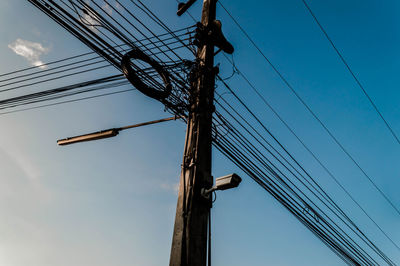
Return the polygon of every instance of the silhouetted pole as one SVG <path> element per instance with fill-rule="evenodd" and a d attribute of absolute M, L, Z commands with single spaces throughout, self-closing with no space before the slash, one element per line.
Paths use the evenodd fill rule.
<path fill-rule="evenodd" d="M 210 42 L 206 42 L 198 49 L 197 56 L 197 61 L 200 67 L 196 71 L 197 74 L 196 79 L 191 85 L 191 108 L 189 112 L 184 152 L 176 214 L 172 244 L 170 259 L 170 266 L 205 266 L 207 259 L 207 231 L 208 217 L 211 206 L 211 200 L 201 196 L 201 188 L 211 188 L 213 182 L 211 174 L 212 116 L 214 109 L 213 101 L 214 97 L 215 76 L 216 72 L 214 65 L 214 45 Z M 213 22 L 216 16 L 216 0 L 204 0 L 203 5 L 201 23 L 206 26 Z"/>

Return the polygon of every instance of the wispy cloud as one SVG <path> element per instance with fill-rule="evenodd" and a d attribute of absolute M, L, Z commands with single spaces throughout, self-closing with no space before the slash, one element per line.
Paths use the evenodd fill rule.
<path fill-rule="evenodd" d="M 170 184 L 166 183 L 161 183 L 160 186 L 163 190 L 174 193 L 174 194 L 178 194 L 179 188 L 179 183 L 174 184 L 168 183 Z"/>
<path fill-rule="evenodd" d="M 90 14 L 86 11 L 87 12 L 83 14 L 83 19 L 82 19 L 85 24 L 93 31 L 98 32 L 98 29 L 97 31 L 96 26 L 100 25 L 98 21 Z"/>
<path fill-rule="evenodd" d="M 47 68 L 40 59 L 41 54 L 47 54 L 50 50 L 50 49 L 43 46 L 42 44 L 25 40 L 18 38 L 16 41 L 8 45 L 9 48 L 18 55 L 19 55 L 27 59 L 32 65 L 37 66 L 38 66 L 43 69 Z"/>
<path fill-rule="evenodd" d="M 115 7 L 121 11 L 123 10 L 122 6 L 119 4 L 120 3 L 116 1 L 115 3 Z"/>
<path fill-rule="evenodd" d="M 104 4 L 102 7 L 105 12 L 106 12 L 111 16 L 113 12 L 112 13 L 112 9 L 108 4 Z"/>
<path fill-rule="evenodd" d="M 36 166 L 27 156 L 20 152 L 16 149 L 4 149 L 4 148 L 0 146 L 0 151 L 1 151 L 5 152 L 12 161 L 19 167 L 27 178 L 31 181 L 37 180 L 37 178 L 41 176 L 41 172 L 40 171 Z"/>

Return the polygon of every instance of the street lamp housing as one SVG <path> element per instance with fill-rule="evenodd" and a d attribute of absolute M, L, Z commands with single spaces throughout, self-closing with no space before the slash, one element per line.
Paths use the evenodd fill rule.
<path fill-rule="evenodd" d="M 75 143 L 88 141 L 101 139 L 113 137 L 119 134 L 119 130 L 114 128 L 115 129 L 110 129 L 96 132 L 88 134 L 71 137 L 59 140 L 57 140 L 57 144 L 62 146 L 71 144 Z"/>

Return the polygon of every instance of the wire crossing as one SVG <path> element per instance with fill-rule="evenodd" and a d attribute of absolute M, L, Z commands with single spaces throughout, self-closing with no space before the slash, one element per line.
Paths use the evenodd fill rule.
<path fill-rule="evenodd" d="M 318 201 L 321 201 L 323 205 L 343 222 L 345 226 L 348 226 L 352 232 L 360 237 L 372 248 L 379 254 L 386 258 L 386 255 L 378 248 L 373 243 L 337 205 L 330 197 L 301 166 L 272 134 L 259 119 L 250 109 L 250 107 L 246 105 L 230 87 L 226 82 L 219 78 L 222 83 L 240 104 L 260 125 L 271 137 L 273 142 L 276 142 L 278 145 L 289 157 L 307 176 L 311 180 L 312 184 L 306 180 L 307 184 L 300 181 L 300 184 L 312 193 Z M 249 125 L 248 119 L 243 118 L 239 111 L 235 111 L 238 107 L 234 108 L 226 101 L 222 97 L 218 97 L 223 100 L 223 104 L 217 101 L 219 107 L 223 109 L 227 115 L 231 116 L 237 124 L 244 128 L 247 133 L 258 142 L 258 138 L 263 139 L 271 148 L 273 144 L 268 144 L 268 142 L 250 123 Z M 288 172 L 297 179 L 301 176 L 304 180 L 306 178 L 296 171 L 296 174 L 291 171 Z M 304 190 L 298 189 L 300 194 L 310 201 L 309 205 L 316 204 L 304 194 L 303 195 Z M 248 130 L 235 118 L 233 116 L 235 113 L 249 128 Z M 277 150 L 273 148 L 273 152 L 278 154 L 281 158 L 282 156 Z M 335 224 L 335 222 L 327 215 L 327 220 Z M 262 147 L 272 155 L 271 151 L 262 145 Z M 290 180 L 287 182 L 291 183 L 291 187 L 297 187 Z M 257 139 L 249 130 L 254 132 L 258 135 Z M 256 146 L 251 146 L 250 150 L 257 150 Z M 287 169 L 285 165 L 281 161 L 277 160 L 281 165 Z M 284 174 L 277 167 L 276 169 L 277 173 Z M 314 205 L 317 211 L 323 211 L 316 205 Z M 285 164 L 294 168 L 287 160 Z M 226 110 L 224 106 L 229 106 L 230 110 Z M 230 133 L 234 129 L 230 129 L 226 132 Z M 268 159 L 268 163 L 274 165 Z M 315 192 L 319 194 L 321 197 L 317 196 Z M 229 123 L 227 119 L 224 123 Z"/>
<path fill-rule="evenodd" d="M 27 108 L 0 113 L 2 114 L 66 103 L 131 91 L 132 89 L 113 91 L 109 90 L 128 83 L 123 79 L 121 61 L 126 52 L 137 49 L 160 63 L 171 78 L 172 94 L 162 101 L 167 111 L 180 116 L 187 116 L 190 105 L 196 96 L 190 90 L 194 81 L 199 80 L 201 75 L 200 62 L 193 59 L 196 54 L 192 41 L 193 25 L 180 31 L 173 31 L 153 12 L 141 1 L 116 1 L 121 8 L 113 7 L 108 0 L 103 1 L 110 6 L 113 16 L 96 0 L 56 0 L 47 2 L 43 0 L 28 0 L 85 44 L 97 55 L 86 59 L 91 53 L 70 57 L 73 62 L 66 59 L 50 62 L 53 68 L 25 73 L 34 69 L 18 70 L 1 75 L 0 86 L 3 96 L 9 90 L 37 85 L 77 74 L 76 70 L 82 73 L 99 70 L 89 65 L 103 63 L 105 67 L 114 66 L 118 74 L 73 84 L 0 99 L 0 109 L 15 108 L 21 106 L 46 102 L 68 97 L 108 90 L 105 93 Z M 373 239 L 356 224 L 317 181 L 310 171 L 306 170 L 252 110 L 235 92 L 226 81 L 218 77 L 219 82 L 235 97 L 234 101 L 227 101 L 222 93 L 216 92 L 218 98 L 214 99 L 217 108 L 214 113 L 212 130 L 213 136 L 213 145 L 239 168 L 276 199 L 317 237 L 349 265 L 395 265 L 394 261 L 376 244 Z M 382 192 L 332 134 L 319 118 L 307 105 L 231 14 L 219 2 L 241 31 L 301 102 L 359 168 L 381 194 L 385 196 Z M 162 89 L 163 83 L 154 69 L 139 60 L 130 60 L 127 65 L 132 67 L 139 78 L 145 85 Z M 238 71 L 256 93 L 298 139 L 309 152 L 313 154 L 262 96 L 242 72 Z M 394 245 L 399 248 L 389 234 L 385 233 L 354 199 L 348 191 L 331 175 L 334 180 Z M 313 156 L 329 174 L 329 170 L 313 155 Z M 235 74 L 237 67 L 230 60 Z M 18 77 L 12 76 L 23 73 Z"/>
<path fill-rule="evenodd" d="M 288 124 L 282 117 L 260 92 L 248 78 L 243 71 L 240 70 L 237 65 L 232 62 L 229 58 L 225 56 L 226 59 L 235 67 L 236 71 L 257 95 L 262 101 L 273 113 L 283 124 L 289 131 L 299 142 L 314 159 L 324 170 L 328 175 L 345 193 L 356 205 L 366 216 L 378 229 L 400 252 L 400 247 L 382 228 L 361 205 L 351 194 L 339 181 L 338 179 L 316 155 L 305 143 Z"/>
<path fill-rule="evenodd" d="M 384 123 L 387 128 L 398 144 L 400 144 L 400 140 L 399 138 L 387 121 L 372 99 L 367 92 L 354 72 L 351 68 L 350 66 L 331 38 L 314 13 L 311 9 L 307 2 L 304 0 L 302 0 L 302 2 L 320 29 L 323 34 L 326 38 L 348 71 L 349 72 L 356 83 L 368 100 L 372 106 L 375 111 Z"/>
<path fill-rule="evenodd" d="M 372 178 L 371 178 L 354 158 L 340 142 L 320 119 L 316 114 L 310 107 L 302 98 L 288 81 L 272 62 L 268 58 L 262 51 L 254 41 L 239 23 L 230 13 L 223 5 L 220 1 L 219 3 L 220 5 L 234 22 L 240 30 L 252 44 L 258 52 L 265 60 L 277 74 L 279 77 L 290 90 L 302 104 L 314 118 L 323 128 L 334 141 L 346 155 L 353 163 L 362 173 L 363 175 L 379 193 L 397 214 L 400 216 L 400 210 L 389 198 L 376 184 Z"/>

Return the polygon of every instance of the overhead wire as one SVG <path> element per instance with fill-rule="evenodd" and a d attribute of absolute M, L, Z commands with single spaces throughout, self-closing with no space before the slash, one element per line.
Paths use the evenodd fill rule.
<path fill-rule="evenodd" d="M 260 92 L 255 86 L 248 78 L 246 74 L 242 71 L 235 65 L 237 72 L 262 101 L 273 113 L 283 124 L 313 158 L 322 168 L 328 175 L 345 193 L 351 200 L 366 216 L 377 228 L 396 248 L 396 249 L 400 250 L 399 246 L 383 229 L 371 216 L 361 205 L 351 194 L 338 179 L 317 156 L 305 143 L 289 125 L 275 109 Z M 230 59 L 225 57 L 229 63 Z"/>
<path fill-rule="evenodd" d="M 141 1 L 137 1 L 143 6 L 141 7 L 136 3 L 133 1 L 130 2 L 132 3 L 142 11 L 151 19 L 159 25 L 170 34 L 185 47 L 188 48 L 188 45 L 183 42 L 183 40 L 172 31 L 149 9 Z M 148 27 L 142 23 L 142 21 L 123 5 L 117 0 L 115 1 L 120 4 L 120 5 L 131 17 L 142 25 L 152 36 L 157 38 L 159 40 L 159 39 L 155 33 Z M 175 51 L 170 49 L 174 56 L 176 56 L 178 60 L 183 61 L 182 57 L 178 55 Z M 179 75 L 177 75 L 179 79 L 184 81 L 184 78 Z M 164 44 L 164 43 L 161 39 L 160 41 L 162 42 L 164 46 L 169 47 L 169 46 Z M 167 58 L 171 59 L 171 57 L 167 54 L 166 53 Z M 189 49 L 187 49 L 191 52 L 193 51 Z M 143 34 L 143 32 L 140 33 Z"/>
<path fill-rule="evenodd" d="M 302 98 L 298 93 L 283 75 L 277 68 L 268 58 L 262 51 L 254 41 L 239 23 L 224 6 L 219 0 L 220 6 L 225 10 L 228 15 L 234 22 L 240 30 L 252 44 L 258 52 L 265 60 L 278 75 L 283 82 L 303 105 L 314 118 L 323 128 L 334 141 L 346 155 L 353 163 L 362 173 L 364 177 L 366 177 L 369 182 L 378 192 L 397 214 L 400 216 L 400 210 L 378 186 L 374 181 L 348 151 L 333 134 L 316 114 L 310 107 Z"/>
<path fill-rule="evenodd" d="M 136 90 L 135 88 L 131 88 L 129 89 L 121 90 L 119 91 L 106 93 L 90 96 L 88 96 L 76 99 L 68 100 L 63 101 L 54 103 L 41 105 L 37 106 L 31 107 L 15 110 L 3 112 L 0 112 L 0 116 L 3 115 L 14 113 L 22 112 L 31 110 L 44 108 L 47 107 L 59 105 L 69 103 L 81 101 L 95 98 L 113 95 L 123 93 L 132 91 Z"/>
<path fill-rule="evenodd" d="M 276 176 L 281 176 L 279 177 L 284 178 L 289 182 L 283 182 L 282 179 L 278 178 L 278 182 L 283 183 L 283 185 L 293 188 L 299 192 L 302 196 L 312 204 L 310 205 L 307 204 L 301 200 L 305 206 L 308 206 L 314 205 L 317 211 L 321 212 L 325 216 L 327 217 L 329 221 L 333 224 L 331 229 L 335 231 L 334 232 L 339 234 L 337 237 L 343 240 L 349 248 L 351 248 L 353 251 L 357 248 L 362 250 L 362 249 L 355 241 L 350 238 L 348 234 L 341 229 L 337 224 L 316 205 L 301 191 L 299 187 L 295 184 L 269 160 L 260 152 L 260 150 L 250 143 L 246 144 L 243 143 L 244 139 L 243 137 L 237 137 L 237 131 L 236 134 L 230 125 L 229 129 L 232 133 L 234 140 L 229 140 L 236 146 L 247 146 L 248 151 L 247 149 L 246 153 L 254 158 L 263 164 L 267 171 L 269 171 L 271 175 Z M 374 259 L 367 253 L 363 250 L 364 254 L 372 260 Z M 269 165 L 270 165 L 277 170 L 272 170 L 272 169 Z M 290 189 L 291 193 L 295 190 Z M 320 218 L 313 217 L 313 219 L 318 219 Z M 311 212 L 315 213 L 315 209 Z M 339 229 L 341 233 L 338 232 Z M 255 154 L 258 153 L 259 155 Z"/>
<path fill-rule="evenodd" d="M 374 246 L 369 246 L 373 249 L 375 249 L 375 253 L 376 251 L 378 255 L 382 257 L 382 259 L 383 259 L 388 262 L 389 265 L 395 265 L 390 261 L 392 260 L 388 259 L 386 255 Z M 259 159 L 257 157 L 253 159 L 249 159 L 249 161 L 253 163 L 255 161 Z M 249 151 L 250 153 L 256 150 L 253 148 L 252 147 Z M 318 216 L 318 219 L 320 219 L 322 218 Z M 315 210 L 312 211 L 315 213 Z M 225 136 L 225 135 L 226 134 L 222 135 Z M 218 138 L 217 139 L 218 141 Z"/>
<path fill-rule="evenodd" d="M 355 224 L 337 205 L 316 182 L 310 175 L 301 166 L 290 154 L 274 136 L 267 130 L 263 124 L 261 125 L 278 145 L 282 148 L 284 152 L 288 154 L 293 161 L 301 168 L 317 187 L 322 193 L 318 191 L 319 195 L 320 193 L 326 201 L 328 198 L 328 203 L 342 215 L 350 224 L 345 223 L 352 231 L 355 230 L 362 235 L 361 238 L 366 238 L 366 244 L 379 253 L 381 252 L 373 243 Z M 248 131 L 238 120 L 233 117 L 233 113 L 234 114 L 242 119 L 241 120 L 247 124 L 251 130 L 257 134 L 259 138 L 260 137 L 267 143 L 266 139 L 261 136 L 258 132 L 246 119 L 242 117 L 240 113 L 233 108 L 230 103 L 224 100 L 223 97 L 219 97 L 224 101 L 222 105 L 216 100 L 220 108 L 226 111 L 226 113 L 230 116 L 254 138 L 258 142 L 272 155 L 271 151 L 264 146 L 257 140 L 258 138 Z M 230 92 L 245 108 L 257 121 L 261 122 L 248 108 L 243 102 L 227 84 L 223 81 L 224 85 L 228 88 Z M 307 182 L 312 188 L 311 190 L 306 184 L 302 183 L 304 185 L 313 193 L 312 189 L 317 190 L 316 187 L 307 181 Z M 283 158 L 283 156 L 274 148 L 273 151 Z M 286 163 L 294 168 L 286 159 L 284 163 Z M 317 198 L 325 205 L 325 202 L 318 197 Z M 229 112 L 223 105 L 224 105 L 230 108 Z M 292 175 L 298 178 L 292 171 L 290 171 Z M 279 159 L 278 161 L 286 168 L 286 167 Z M 304 178 L 298 171 L 295 171 Z M 332 211 L 330 207 L 326 206 Z M 343 221 L 342 218 L 338 217 Z"/>
<path fill-rule="evenodd" d="M 108 49 L 107 50 L 108 43 L 104 47 L 105 42 L 100 38 L 96 38 L 91 30 L 85 28 L 85 25 L 71 15 L 66 12 L 66 10 L 58 5 L 54 1 L 50 1 L 52 5 L 41 0 L 27 0 L 30 2 L 42 11 L 48 16 L 64 28 L 74 36 L 108 61 L 115 67 L 119 70 L 119 61 L 113 56 L 107 53 Z"/>
<path fill-rule="evenodd" d="M 81 57 L 88 55 L 91 55 L 97 53 L 94 51 L 90 51 L 92 52 L 88 52 L 58 60 L 52 61 L 35 66 L 30 67 L 12 71 L 6 73 L 0 74 L 0 77 L 11 75 L 30 70 L 36 69 L 63 62 Z M 174 31 L 175 34 L 179 32 L 188 30 L 193 28 L 195 26 L 190 26 Z M 180 37 L 185 36 L 191 33 L 190 30 L 189 32 L 181 33 L 176 36 Z M 139 40 L 142 42 L 147 41 L 145 40 L 156 38 L 154 37 L 148 37 L 150 38 L 146 38 Z M 157 36 L 162 37 L 167 35 L 170 35 L 170 33 L 164 33 Z M 176 37 L 170 37 L 166 39 L 164 39 L 164 41 L 169 40 Z M 125 46 L 125 44 L 120 44 L 122 45 L 118 45 L 118 47 L 123 46 Z M 139 48 L 142 48 L 142 46 L 138 45 Z"/>
<path fill-rule="evenodd" d="M 307 221 L 304 214 L 301 214 L 301 208 L 296 210 L 297 216 L 307 227 L 311 228 L 312 232 L 320 237 L 329 247 L 333 248 L 333 251 L 350 263 L 356 263 L 358 262 L 374 264 L 374 259 L 370 256 L 358 246 L 353 243 L 349 242 L 348 238 L 344 235 L 340 233 L 337 229 L 327 224 L 328 227 L 322 227 L 314 222 Z M 281 182 L 282 181 L 278 174 L 284 174 L 278 171 L 277 172 L 273 169 L 264 163 L 264 167 Z M 153 82 L 155 86 L 158 84 L 156 80 L 153 79 L 151 75 L 144 73 L 143 78 L 148 79 L 149 82 Z M 112 33 L 119 38 L 126 38 L 119 34 L 119 30 L 118 30 L 110 26 L 109 28 L 116 31 Z M 109 50 L 109 58 L 118 58 L 118 52 L 115 54 L 111 54 L 116 51 Z M 289 190 L 294 193 L 294 191 L 286 182 L 281 183 Z M 99 15 L 99 19 L 104 23 L 109 23 L 100 16 Z M 324 234 L 324 229 L 329 231 L 331 235 Z M 81 24 L 71 19 L 71 20 L 75 22 L 77 26 L 83 26 Z M 95 39 L 101 43 L 104 41 L 96 37 Z M 318 216 L 318 219 L 323 219 L 325 224 L 326 220 L 323 218 Z M 254 168 L 254 170 L 260 171 L 260 169 Z M 84 1 L 77 1 L 82 4 Z M 231 148 L 235 149 L 235 146 L 231 147 Z M 88 40 L 83 39 L 84 42 Z M 107 45 L 105 42 L 104 44 L 106 47 Z M 263 174 L 263 171 L 259 172 Z M 283 204 L 287 204 L 284 201 Z M 181 86 L 185 87 L 184 85 Z"/>
<path fill-rule="evenodd" d="M 40 78 L 51 76 L 55 74 L 63 73 L 69 71 L 94 65 L 105 62 L 103 58 L 102 60 L 97 61 L 77 66 L 75 66 L 57 71 L 40 75 L 37 76 L 24 79 L 19 79 L 19 80 L 0 85 L 0 88 L 24 82 L 29 81 Z M 67 66 L 79 64 L 79 63 L 84 62 L 90 61 L 98 58 L 91 58 L 89 59 L 80 61 L 60 66 L 50 69 L 48 69 L 29 74 L 23 75 L 5 80 L 0 80 L 0 83 L 8 80 L 22 78 L 22 77 L 36 75 L 40 73 L 51 71 L 56 69 L 63 68 Z M 112 66 L 108 64 L 98 67 L 92 68 L 77 72 L 73 73 L 72 75 L 89 72 L 90 71 L 97 70 L 105 67 Z M 7 89 L 0 89 L 0 92 L 11 90 L 18 88 L 20 88 L 20 86 L 16 86 L 18 87 L 14 87 Z M 60 78 L 66 77 L 70 75 L 63 74 Z M 27 86 L 31 85 L 33 84 L 29 84 Z M 53 80 L 55 79 L 51 79 L 49 80 Z"/>
<path fill-rule="evenodd" d="M 106 59 L 121 72 L 120 62 L 123 55 L 111 46 L 105 41 L 112 39 L 114 44 L 118 41 L 132 47 L 138 47 L 127 37 L 129 36 L 136 40 L 128 28 L 129 23 L 121 23 L 127 21 L 125 15 L 137 20 L 137 13 L 129 15 L 126 11 L 123 15 L 110 7 L 116 15 L 111 17 L 104 4 L 101 8 L 95 1 L 84 1 L 80 0 L 72 1 L 57 0 L 47 3 L 42 0 L 29 0 L 50 17 L 70 32 L 76 37 Z M 173 82 L 173 92 L 164 103 L 167 110 L 172 111 L 172 106 L 180 106 L 181 112 L 183 112 L 185 103 L 188 99 L 187 94 L 188 89 L 187 84 L 187 78 L 181 75 L 180 71 L 173 71 L 169 73 Z M 177 63 L 182 62 L 175 50 L 181 47 L 172 47 L 159 37 L 149 28 L 140 29 L 136 26 L 136 30 L 146 38 L 150 37 L 143 31 L 149 31 L 155 39 L 161 41 L 161 45 L 153 45 L 153 49 L 158 49 L 162 46 L 166 50 L 161 53 L 166 59 L 171 58 L 173 62 Z M 162 86 L 156 76 L 149 76 L 140 69 L 146 65 L 137 60 L 131 60 L 131 66 L 149 86 L 156 88 L 161 88 Z M 179 36 L 172 31 L 167 31 L 176 41 L 181 43 L 183 48 L 190 48 Z M 93 28 L 88 21 L 83 21 L 81 12 L 85 12 L 95 20 Z M 138 11 L 143 11 L 145 15 L 150 17 L 154 22 L 153 13 L 148 12 L 144 7 Z M 149 55 L 157 59 L 160 58 L 154 52 L 150 52 Z M 99 30 L 108 38 L 98 36 Z M 164 31 L 166 28 L 157 23 Z M 189 53 L 193 56 L 192 50 L 188 49 Z M 62 6 L 55 2 L 60 1 Z M 146 43 L 141 45 L 146 48 Z M 173 59 L 170 55 L 177 57 Z M 159 60 L 160 63 L 166 60 Z M 149 43 L 153 42 L 150 38 Z"/>
<path fill-rule="evenodd" d="M 398 144 L 400 144 L 400 140 L 399 138 L 393 129 L 388 122 L 384 117 L 382 113 L 372 99 L 353 70 L 352 69 L 347 61 L 337 47 L 330 36 L 328 34 L 326 30 L 322 25 L 312 10 L 309 5 L 305 0 L 301 0 L 304 5 L 321 31 L 332 47 L 345 67 L 348 71 L 369 102 L 375 111 L 381 119 L 391 134 Z"/>
<path fill-rule="evenodd" d="M 45 82 L 81 74 L 100 69 L 106 67 L 111 66 L 107 64 L 97 67 L 81 70 L 77 72 L 66 74 L 66 72 L 95 65 L 106 61 L 103 59 L 89 63 L 86 62 L 91 61 L 99 57 L 93 57 L 91 58 L 82 60 L 58 66 L 48 69 L 40 70 L 35 72 L 0 80 L 0 88 L 9 87 L 5 89 L 0 89 L 0 92 L 3 92 L 20 88 L 42 83 Z M 11 87 L 8 86 L 13 85 L 46 77 L 52 76 L 62 73 L 64 74 L 57 77 L 44 80 L 37 82 Z M 17 80 L 8 83 L 2 84 L 1 83 L 11 80 Z M 21 71 L 17 70 L 9 73 L 20 73 Z M 73 66 L 69 68 L 64 68 L 68 66 Z M 177 41 L 173 41 L 173 43 L 178 43 Z M 167 69 L 170 66 L 166 65 Z M 160 51 L 155 53 L 161 53 Z M 58 69 L 62 70 L 54 71 Z M 28 76 L 30 78 L 24 78 Z M 70 57 L 75 59 L 75 57 Z M 82 63 L 87 63 L 85 64 L 80 64 Z M 30 70 L 31 68 L 27 68 Z"/>
<path fill-rule="evenodd" d="M 52 100 L 58 98 L 69 96 L 86 92 L 91 92 L 97 90 L 119 86 L 124 85 L 128 83 L 122 74 L 120 74 L 78 83 L 47 90 L 24 95 L 10 98 L 2 100 L 0 100 L 0 109 L 12 108 L 17 106 L 35 103 L 39 101 Z"/>
<path fill-rule="evenodd" d="M 255 173 L 258 179 L 264 176 L 263 181 L 257 180 L 262 183 L 267 182 L 269 190 L 278 189 L 277 191 L 271 192 L 273 195 L 277 193 L 284 197 L 283 203 L 287 206 L 291 201 L 297 212 L 297 216 L 303 216 L 303 218 L 309 223 L 313 224 L 318 227 L 323 226 L 319 230 L 320 235 L 321 235 L 330 241 L 333 241 L 332 237 L 336 240 L 330 243 L 334 245 L 339 242 L 346 246 L 346 249 L 336 247 L 337 250 L 343 254 L 347 254 L 349 249 L 356 259 L 350 259 L 356 262 L 356 260 L 372 265 L 378 265 L 369 259 L 365 252 L 360 253 L 360 251 L 356 248 L 346 239 L 333 228 L 320 216 L 316 216 L 320 222 L 316 221 L 314 216 L 310 219 L 305 217 L 304 208 L 308 208 L 313 211 L 313 215 L 317 215 L 317 211 L 313 210 L 310 206 L 303 201 L 301 199 L 291 188 L 287 183 L 285 183 L 277 173 L 272 171 L 271 173 L 285 188 L 281 187 L 274 181 L 262 170 L 258 166 L 254 165 L 258 158 L 256 157 L 245 159 L 246 157 L 244 154 L 239 152 L 239 155 L 241 155 L 240 161 L 245 162 L 246 160 L 248 164 L 253 165 L 253 170 L 251 171 L 254 178 Z M 298 198 L 299 202 L 294 199 L 290 194 L 284 193 L 285 189 L 288 189 L 294 197 Z M 237 149 L 237 144 L 232 144 L 230 149 Z M 327 237 L 327 232 L 331 232 L 331 237 Z M 248 149 L 248 152 L 255 152 L 251 149 Z M 226 139 L 226 136 L 222 136 L 221 139 Z M 218 143 L 218 138 L 216 142 Z M 268 178 L 268 180 L 264 178 Z M 298 213 L 302 213 L 301 215 Z"/>
<path fill-rule="evenodd" d="M 378 250 L 379 253 L 381 251 L 375 247 L 377 246 L 374 245 L 372 246 Z M 388 259 L 384 254 L 383 257 L 384 259 Z M 353 225 L 355 225 L 354 222 Z M 383 254 L 381 253 L 380 253 L 381 255 Z M 190 13 L 189 14 L 190 16 Z M 193 17 L 192 16 L 192 18 L 193 18 Z M 240 75 L 240 72 L 239 73 Z M 357 228 L 357 227 L 356 226 L 356 228 Z M 364 234 L 364 236 L 365 236 L 365 235 Z M 373 243 L 372 242 L 372 244 L 373 244 Z"/>

